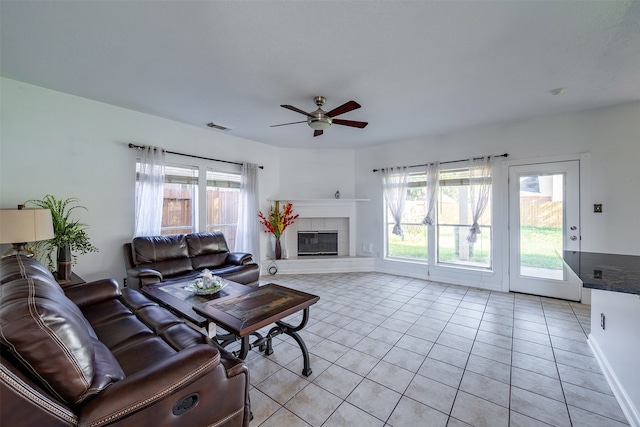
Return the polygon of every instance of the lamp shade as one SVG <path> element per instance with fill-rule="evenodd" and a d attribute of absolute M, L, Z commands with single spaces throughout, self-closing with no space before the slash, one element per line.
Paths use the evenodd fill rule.
<path fill-rule="evenodd" d="M 13 243 L 30 242 L 53 239 L 54 234 L 51 211 L 48 209 L 34 208 L 32 209 L 0 209 L 0 243 Z"/>

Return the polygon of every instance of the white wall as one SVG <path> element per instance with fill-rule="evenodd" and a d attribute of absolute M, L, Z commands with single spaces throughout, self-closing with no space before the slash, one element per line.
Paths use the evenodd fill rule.
<path fill-rule="evenodd" d="M 591 327 L 589 342 L 600 365 L 629 422 L 633 426 L 640 426 L 640 371 L 637 364 L 637 357 L 640 351 L 640 331 L 637 326 L 640 322 L 640 296 L 636 295 L 592 289 Z M 601 314 L 605 316 L 605 328 L 601 328 Z"/>
<path fill-rule="evenodd" d="M 532 162 L 581 157 L 590 158 L 581 162 L 583 180 L 581 188 L 582 251 L 640 255 L 640 172 L 637 165 L 640 160 L 640 102 L 583 112 L 528 120 L 509 124 L 476 128 L 441 136 L 405 141 L 356 151 L 356 193 L 358 197 L 371 199 L 370 203 L 360 205 L 358 211 L 358 250 L 363 244 L 374 243 L 374 254 L 379 257 L 383 254 L 383 209 L 379 178 L 371 169 L 389 166 L 422 164 L 432 161 L 446 161 L 491 154 L 510 153 L 507 162 Z M 428 269 L 424 266 L 377 259 L 377 270 L 496 289 L 508 290 L 504 253 L 508 254 L 507 223 L 507 164 L 497 166 L 494 178 L 494 273 L 488 272 L 481 274 L 435 267 Z M 604 212 L 600 214 L 593 213 L 593 203 L 602 203 Z"/>
<path fill-rule="evenodd" d="M 1 97 L 0 164 L 0 208 L 12 208 L 25 201 L 51 194 L 57 198 L 78 197 L 89 212 L 77 211 L 80 220 L 89 225 L 89 236 L 100 252 L 81 256 L 74 271 L 87 280 L 112 276 L 121 282 L 125 276 L 122 244 L 131 240 L 134 224 L 134 196 L 136 150 L 127 148 L 127 144 L 154 145 L 172 151 L 239 162 L 252 162 L 265 166 L 259 173 L 260 208 L 263 212 L 269 209 L 269 200 L 281 196 L 304 198 L 331 198 L 338 189 L 344 198 L 354 197 L 354 150 L 289 149 L 283 150 L 252 141 L 237 138 L 228 133 L 192 126 L 3 78 L 0 82 Z M 180 156 L 167 155 L 168 162 L 226 169 L 233 166 Z M 261 253 L 264 259 L 271 251 L 269 237 L 261 232 Z"/>
<path fill-rule="evenodd" d="M 230 134 L 180 123 L 2 78 L 0 82 L 1 97 L 0 164 L 0 208 L 12 208 L 28 199 L 52 194 L 59 198 L 77 196 L 90 212 L 79 212 L 80 219 L 89 225 L 89 236 L 101 252 L 82 256 L 74 271 L 88 279 L 114 277 L 121 281 L 125 274 L 121 245 L 130 239 L 133 231 L 134 169 L 136 151 L 126 147 L 127 143 L 156 145 L 174 151 L 227 160 L 253 162 L 266 166 L 260 173 L 260 210 L 268 210 L 268 199 L 279 197 L 306 198 L 332 198 L 337 189 L 344 198 L 371 199 L 358 205 L 357 251 L 362 255 L 363 243 L 373 243 L 378 269 L 418 277 L 428 277 L 425 266 L 401 264 L 383 260 L 383 207 L 378 176 L 370 171 L 374 168 L 508 152 L 513 161 L 566 155 L 579 157 L 580 153 L 589 152 L 588 179 L 582 184 L 582 250 L 640 255 L 640 176 L 637 165 L 640 160 L 640 103 L 463 131 L 448 135 L 394 143 L 360 150 L 324 150 L 320 148 L 280 149 L 234 137 Z M 501 256 L 503 245 L 496 248 L 495 273 L 431 271 L 431 279 L 495 288 L 505 288 Z M 494 241 L 500 243 L 505 239 L 506 173 L 497 170 Z M 262 233 L 261 250 L 264 256 L 270 252 L 269 239 Z M 604 214 L 592 213 L 592 203 L 604 203 Z M 194 164 L 195 160 L 182 157 L 168 157 L 169 161 Z M 197 163 L 204 168 L 210 163 Z"/>
<path fill-rule="evenodd" d="M 280 183 L 281 187 L 277 196 L 301 199 L 321 199 L 334 198 L 335 191 L 340 191 L 341 198 L 354 198 L 355 187 L 354 182 L 354 150 L 349 150 L 308 148 L 310 149 L 281 149 L 282 167 L 280 173 Z M 318 145 L 321 145 L 321 137 L 318 137 Z"/>
<path fill-rule="evenodd" d="M 233 161 L 257 163 L 265 167 L 259 173 L 260 194 L 274 194 L 279 187 L 280 161 L 277 149 L 260 143 L 236 138 L 228 134 L 206 128 L 199 128 L 3 78 L 1 82 L 0 208 L 12 208 L 28 199 L 41 198 L 49 193 L 58 198 L 77 197 L 89 212 L 77 210 L 79 219 L 89 225 L 88 232 L 92 242 L 99 248 L 99 253 L 82 255 L 73 270 L 85 279 L 114 277 L 121 283 L 125 276 L 122 244 L 131 240 L 134 224 L 134 210 L 135 160 L 138 152 L 127 147 L 128 143 L 155 145 L 172 151 Z M 167 160 L 179 163 L 196 164 L 202 167 L 225 165 L 185 157 L 168 155 Z M 261 251 L 266 254 L 268 242 L 265 235 L 263 239 Z M 266 197 L 261 197 L 261 209 L 268 207 Z"/>

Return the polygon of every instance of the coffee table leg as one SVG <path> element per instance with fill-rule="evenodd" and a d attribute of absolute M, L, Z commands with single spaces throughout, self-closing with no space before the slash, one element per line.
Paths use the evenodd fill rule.
<path fill-rule="evenodd" d="M 215 336 L 215 339 L 220 346 L 224 348 L 233 343 L 237 341 L 237 337 L 233 334 L 229 333 L 221 335 L 220 334 Z"/>
<path fill-rule="evenodd" d="M 249 340 L 250 336 L 251 335 L 247 335 L 241 338 L 241 347 L 240 352 L 237 357 L 243 360 L 246 358 L 251 347 Z"/>
<path fill-rule="evenodd" d="M 301 322 L 298 326 L 294 327 L 284 322 L 279 321 L 275 323 L 278 325 L 279 332 L 286 334 L 292 337 L 299 345 L 303 355 L 304 364 L 304 368 L 302 374 L 308 377 L 312 372 L 310 365 L 309 354 L 306 345 L 302 339 L 297 333 L 305 327 L 308 321 L 309 317 L 309 309 L 308 307 L 303 310 L 303 318 Z M 271 330 L 268 335 L 271 336 Z"/>
<path fill-rule="evenodd" d="M 295 332 L 285 332 L 286 334 L 291 336 L 297 342 L 301 349 L 303 355 L 304 365 L 303 369 L 302 374 L 308 377 L 312 372 L 310 365 L 309 354 L 306 345 L 300 336 Z"/>
<path fill-rule="evenodd" d="M 265 355 L 269 355 L 273 354 L 272 340 L 272 336 L 270 335 L 271 331 L 270 332 L 265 338 L 266 342 L 265 346 L 266 346 L 264 351 Z"/>

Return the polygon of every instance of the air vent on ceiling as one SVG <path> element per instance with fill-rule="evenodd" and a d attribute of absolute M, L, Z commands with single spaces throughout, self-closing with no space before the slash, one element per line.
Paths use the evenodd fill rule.
<path fill-rule="evenodd" d="M 214 122 L 209 122 L 211 123 L 207 123 L 207 125 L 208 127 L 224 131 L 228 131 L 232 129 L 213 123 Z"/>

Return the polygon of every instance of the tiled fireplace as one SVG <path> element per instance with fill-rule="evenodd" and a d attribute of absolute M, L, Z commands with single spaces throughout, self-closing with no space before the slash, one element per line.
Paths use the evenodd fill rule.
<path fill-rule="evenodd" d="M 301 232 L 327 232 L 336 231 L 338 239 L 337 252 L 337 256 L 349 256 L 349 223 L 348 218 L 299 218 L 293 226 L 286 230 L 285 234 L 287 234 L 285 242 L 290 257 L 296 256 L 300 251 L 298 244 L 298 234 Z"/>
<path fill-rule="evenodd" d="M 284 232 L 284 249 L 289 258 L 297 257 L 298 249 L 298 231 L 338 231 L 338 256 L 355 256 L 355 236 L 356 202 L 365 200 L 357 199 L 318 199 L 290 200 L 280 199 L 281 203 L 289 201 L 293 204 L 293 209 L 299 216 L 295 223 Z"/>
<path fill-rule="evenodd" d="M 294 199 L 278 198 L 281 204 L 290 201 L 293 205 L 293 209 L 299 216 L 295 223 L 286 229 L 282 238 L 284 259 L 275 261 L 270 258 L 263 261 L 262 265 L 261 274 L 297 274 L 331 272 L 373 271 L 374 259 L 369 257 L 356 257 L 356 203 L 369 201 L 364 199 Z M 337 255 L 314 255 L 298 256 L 298 231 L 338 231 L 338 242 Z"/>

